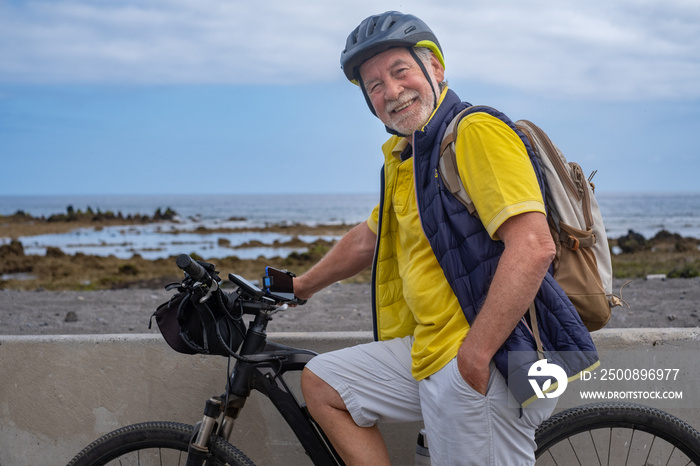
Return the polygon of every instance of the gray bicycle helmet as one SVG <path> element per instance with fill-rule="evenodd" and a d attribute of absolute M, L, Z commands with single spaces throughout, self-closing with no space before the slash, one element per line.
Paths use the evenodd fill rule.
<path fill-rule="evenodd" d="M 348 36 L 345 48 L 341 54 L 341 66 L 348 80 L 359 85 L 359 67 L 366 60 L 384 51 L 394 47 L 425 47 L 431 50 L 438 59 L 444 68 L 445 64 L 441 47 L 437 39 L 429 27 L 421 20 L 413 15 L 403 14 L 397 11 L 389 11 L 381 14 L 368 17 Z"/>

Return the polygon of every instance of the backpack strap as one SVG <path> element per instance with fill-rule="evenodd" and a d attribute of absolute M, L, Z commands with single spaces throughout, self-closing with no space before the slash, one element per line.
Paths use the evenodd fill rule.
<path fill-rule="evenodd" d="M 529 310 L 530 324 L 532 328 L 532 333 L 535 340 L 538 355 L 540 359 L 546 359 L 544 350 L 540 335 L 539 326 L 537 319 L 537 315 L 536 308 L 534 300 L 530 305 Z"/>
<path fill-rule="evenodd" d="M 463 110 L 455 116 L 446 128 L 440 147 L 439 169 L 444 184 L 447 188 L 467 209 L 470 214 L 478 217 L 477 211 L 462 182 L 458 171 L 454 144 L 457 138 L 458 130 L 460 121 L 466 114 L 474 111 L 475 106 L 470 106 Z"/>
<path fill-rule="evenodd" d="M 525 134 L 521 134 L 521 129 L 514 123 L 509 123 L 504 120 L 498 114 L 502 115 L 502 113 L 493 107 L 482 105 L 473 105 L 464 109 L 457 114 L 447 126 L 440 145 L 439 169 L 442 180 L 445 186 L 466 208 L 470 214 L 479 217 L 475 207 L 462 182 L 457 168 L 455 144 L 457 139 L 460 121 L 467 115 L 472 113 L 483 112 L 493 116 L 499 119 L 505 123 L 518 135 L 526 146 L 529 142 Z M 544 198 L 544 186 L 538 175 L 538 182 Z M 528 149 L 528 154 L 532 162 L 532 157 Z M 545 198 L 545 207 L 547 202 Z"/>

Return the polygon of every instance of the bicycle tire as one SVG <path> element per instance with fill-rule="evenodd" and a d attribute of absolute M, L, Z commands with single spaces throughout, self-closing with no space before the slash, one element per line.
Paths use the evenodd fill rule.
<path fill-rule="evenodd" d="M 142 466 L 154 464 L 182 465 L 186 464 L 188 447 L 193 430 L 193 426 L 174 422 L 145 422 L 124 427 L 111 432 L 96 440 L 82 450 L 67 466 L 75 466 L 138 465 Z M 254 466 L 254 463 L 239 450 L 221 438 L 214 436 L 211 440 L 209 457 L 206 464 L 220 466 Z"/>
<path fill-rule="evenodd" d="M 566 410 L 550 418 L 538 428 L 535 436 L 537 465 L 615 465 L 646 466 L 660 464 L 700 464 L 700 433 L 688 424 L 672 415 L 655 408 L 631 403 L 611 402 L 591 404 Z"/>

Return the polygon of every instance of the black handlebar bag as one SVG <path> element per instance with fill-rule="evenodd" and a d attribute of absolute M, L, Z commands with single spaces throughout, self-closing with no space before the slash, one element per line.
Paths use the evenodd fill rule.
<path fill-rule="evenodd" d="M 234 354 L 241 344 L 245 335 L 245 325 L 242 320 L 242 314 L 237 300 L 229 300 L 232 304 L 228 309 L 222 298 L 220 289 L 214 290 L 209 298 L 202 302 L 203 295 L 198 291 L 182 290 L 173 295 L 169 301 L 160 305 L 152 315 L 151 320 L 155 317 L 159 329 L 165 340 L 171 348 L 178 352 L 186 354 L 204 354 L 226 356 Z"/>

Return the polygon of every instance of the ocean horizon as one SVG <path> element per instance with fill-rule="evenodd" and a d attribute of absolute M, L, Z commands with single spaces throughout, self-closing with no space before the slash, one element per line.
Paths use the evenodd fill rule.
<path fill-rule="evenodd" d="M 156 224 L 96 229 L 81 229 L 65 234 L 44 235 L 19 238 L 28 254 L 43 254 L 48 246 L 58 247 L 70 254 L 80 252 L 87 254 L 106 255 L 128 258 L 135 253 L 153 259 L 183 252 L 195 252 L 206 257 L 221 257 L 236 255 L 242 259 L 259 257 L 285 256 L 296 250 L 274 246 L 292 239 L 289 235 L 265 232 L 202 235 L 193 231 L 197 228 L 262 228 L 267 226 L 300 224 L 307 225 L 357 224 L 365 220 L 378 201 L 378 195 L 371 193 L 353 194 L 275 194 L 217 195 L 114 195 L 0 196 L 0 215 L 11 215 L 19 211 L 37 217 L 66 213 L 68 206 L 76 210 L 120 213 L 124 216 L 138 214 L 152 216 L 157 209 L 171 209 L 178 213 L 177 224 Z M 650 238 L 662 230 L 690 237 L 700 238 L 700 192 L 694 193 L 601 193 L 596 195 L 603 217 L 608 237 L 615 238 L 625 235 L 631 230 Z M 256 239 L 267 246 L 235 250 L 217 245 L 223 236 L 234 248 Z M 299 238 L 306 242 L 314 242 L 319 236 Z M 0 238 L 0 244 L 6 244 L 11 238 Z M 175 229 L 181 232 L 177 235 L 171 234 Z M 333 237 L 323 237 L 328 240 L 337 239 Z"/>
<path fill-rule="evenodd" d="M 177 212 L 181 218 L 197 218 L 205 220 L 236 218 L 243 218 L 254 224 L 319 224 L 358 223 L 364 220 L 378 200 L 377 195 L 372 193 L 338 194 L 225 194 L 129 195 L 48 195 L 26 196 L 0 196 L 0 215 L 11 215 L 20 210 L 33 216 L 49 216 L 53 214 L 65 213 L 68 206 L 85 211 L 89 206 L 93 210 L 120 212 L 124 215 L 132 214 L 152 215 L 157 208 L 164 209 L 169 207 Z"/>

